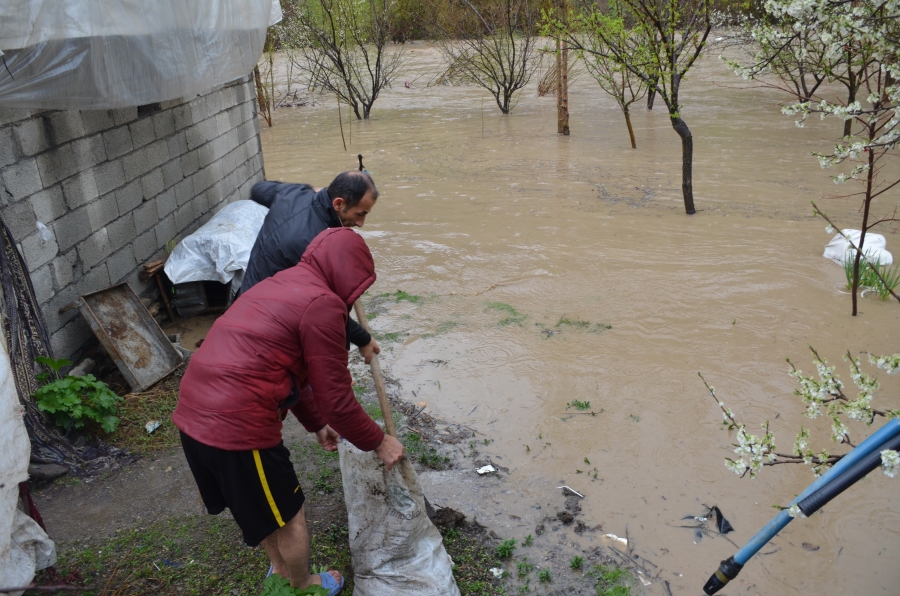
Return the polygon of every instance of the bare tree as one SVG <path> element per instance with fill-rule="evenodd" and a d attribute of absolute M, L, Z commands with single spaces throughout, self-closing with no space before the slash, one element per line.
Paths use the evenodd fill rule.
<path fill-rule="evenodd" d="M 291 58 L 297 68 L 308 75 L 310 89 L 324 91 L 337 95 L 340 101 L 349 105 L 358 119 L 369 118 L 372 106 L 382 90 L 394 81 L 404 58 L 400 46 L 389 49 L 391 30 L 391 3 L 387 0 L 293 0 L 290 13 L 293 17 L 283 25 L 283 41 L 297 50 Z"/>
<path fill-rule="evenodd" d="M 502 113 L 508 114 L 514 106 L 516 94 L 527 85 L 536 68 L 535 49 L 536 39 L 537 7 L 534 0 L 485 0 L 477 4 L 469 0 L 460 0 L 451 4 L 451 9 L 438 16 L 437 23 L 440 49 L 449 62 L 448 74 L 460 81 L 477 85 L 487 89 L 493 96 Z"/>
<path fill-rule="evenodd" d="M 682 189 L 686 214 L 695 214 L 692 184 L 692 165 L 693 141 L 691 132 L 681 115 L 679 96 L 680 86 L 687 73 L 701 55 L 712 27 L 712 0 L 608 0 L 605 12 L 592 3 L 568 27 L 557 20 L 550 24 L 550 30 L 555 29 L 569 40 L 571 47 L 588 55 L 595 55 L 618 64 L 643 81 L 649 89 L 663 100 L 668 110 L 672 126 L 682 140 Z M 584 40 L 592 35 L 604 43 L 599 47 L 593 46 Z M 611 19 L 618 23 L 613 30 L 607 26 Z M 628 33 L 622 36 L 616 33 L 620 28 Z M 580 35 L 581 31 L 591 31 L 590 35 Z"/>

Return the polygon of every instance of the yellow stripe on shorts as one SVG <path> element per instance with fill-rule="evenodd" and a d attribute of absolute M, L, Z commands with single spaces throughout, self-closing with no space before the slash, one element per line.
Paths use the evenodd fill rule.
<path fill-rule="evenodd" d="M 271 508 L 279 527 L 286 526 L 282 518 L 269 488 L 258 450 L 253 450 L 252 453 L 265 495 Z"/>

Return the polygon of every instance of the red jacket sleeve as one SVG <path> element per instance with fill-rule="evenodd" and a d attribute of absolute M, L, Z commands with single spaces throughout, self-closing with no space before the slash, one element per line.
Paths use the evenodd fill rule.
<path fill-rule="evenodd" d="M 299 398 L 296 404 L 290 408 L 290 410 L 307 431 L 313 433 L 323 428 L 327 423 L 319 411 L 311 392 L 310 387 L 308 386 L 299 391 Z"/>
<path fill-rule="evenodd" d="M 346 321 L 349 315 L 346 306 L 335 296 L 322 296 L 314 301 L 307 307 L 300 324 L 300 337 L 314 404 L 323 419 L 337 432 L 362 451 L 372 451 L 381 444 L 384 434 L 380 427 L 368 416 L 357 401 L 352 389 L 352 378 L 348 369 L 348 353 L 346 347 Z"/>

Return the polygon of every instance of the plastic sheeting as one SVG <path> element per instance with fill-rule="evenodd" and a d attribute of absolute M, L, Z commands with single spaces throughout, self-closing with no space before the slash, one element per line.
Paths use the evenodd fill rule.
<path fill-rule="evenodd" d="M 18 484 L 28 479 L 27 471 L 30 457 L 30 444 L 24 421 L 24 410 L 19 401 L 4 340 L 0 340 L 0 451 L 3 455 L 0 459 L 0 586 L 24 586 L 31 582 L 36 571 L 54 564 L 56 559 L 55 546 L 36 522 L 17 508 L 19 497 Z"/>
<path fill-rule="evenodd" d="M 282 19 L 279 0 L 3 0 L 0 4 L 0 48 L 5 63 L 0 62 L 0 106 L 52 109 L 105 109 L 145 105 L 198 94 L 251 73 L 261 56 L 268 26 Z"/>
<path fill-rule="evenodd" d="M 856 252 L 847 240 L 848 237 L 854 245 L 859 246 L 861 231 L 853 229 L 843 229 L 840 233 L 835 235 L 825 248 L 823 256 L 842 266 L 847 258 L 855 258 Z M 870 262 L 877 262 L 882 265 L 891 265 L 893 261 L 892 254 L 886 250 L 886 241 L 883 235 L 868 232 L 862 252 Z"/>
<path fill-rule="evenodd" d="M 253 247 L 269 209 L 249 200 L 239 200 L 228 205 L 215 214 L 206 224 L 180 242 L 173 251 L 166 262 L 164 270 L 173 284 L 178 284 L 197 281 L 218 281 L 225 284 L 231 281 L 236 272 L 245 270 Z"/>

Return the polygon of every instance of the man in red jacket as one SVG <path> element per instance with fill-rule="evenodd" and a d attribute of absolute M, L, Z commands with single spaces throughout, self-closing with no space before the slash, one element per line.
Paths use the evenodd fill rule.
<path fill-rule="evenodd" d="M 180 431 L 185 454 L 209 514 L 218 514 L 227 506 L 241 529 L 248 546 L 264 545 L 275 573 L 290 578 L 292 586 L 303 588 L 319 583 L 336 594 L 344 582 L 337 570 L 313 576 L 308 572 L 309 540 L 303 507 L 304 497 L 281 436 L 282 422 L 289 408 L 308 431 L 313 432 L 325 450 L 335 451 L 341 435 L 362 451 L 374 451 L 389 470 L 403 455 L 402 443 L 387 435 L 367 416 L 355 398 L 349 373 L 346 331 L 349 308 L 375 281 L 374 261 L 363 239 L 349 228 L 331 228 L 320 233 L 309 246 L 300 263 L 255 285 L 215 322 L 202 345 L 192 357 L 180 387 L 179 400 L 172 419 Z"/>

